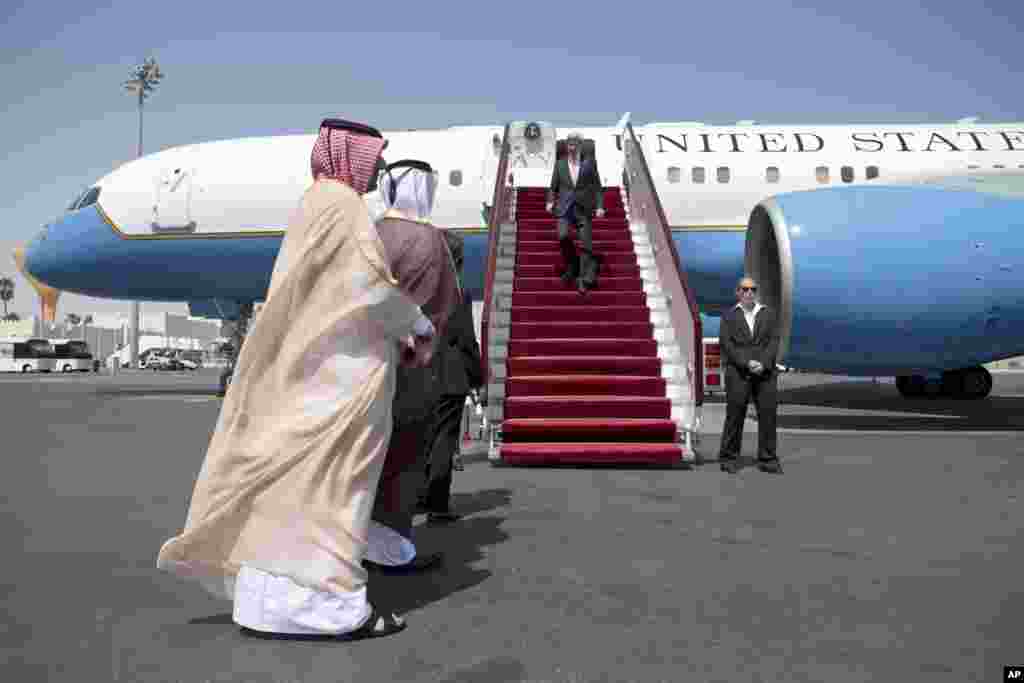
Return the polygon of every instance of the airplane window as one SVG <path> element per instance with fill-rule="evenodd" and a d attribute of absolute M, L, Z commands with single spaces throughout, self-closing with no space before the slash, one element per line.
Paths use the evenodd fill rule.
<path fill-rule="evenodd" d="M 827 166 L 821 166 L 816 168 L 816 178 L 819 183 L 829 183 L 829 170 Z"/>
<path fill-rule="evenodd" d="M 76 208 L 79 209 L 84 208 L 96 203 L 100 194 L 100 187 L 93 187 L 87 192 L 79 203 Z"/>
<path fill-rule="evenodd" d="M 717 181 L 720 183 L 728 183 L 730 178 L 730 169 L 727 167 L 717 167 Z"/>
<path fill-rule="evenodd" d="M 879 177 L 879 170 L 877 166 L 867 166 L 866 169 L 866 177 L 868 180 L 873 179 Z"/>
<path fill-rule="evenodd" d="M 768 167 L 766 170 L 766 181 L 769 183 L 778 183 L 780 178 L 780 173 L 778 167 Z"/>
<path fill-rule="evenodd" d="M 692 170 L 692 182 L 696 184 L 703 184 L 705 181 L 705 169 L 702 167 L 694 167 Z"/>
<path fill-rule="evenodd" d="M 454 170 L 450 172 L 449 181 L 450 185 L 455 186 L 460 186 L 462 183 L 462 174 L 461 170 Z"/>
<path fill-rule="evenodd" d="M 681 168 L 673 166 L 668 168 L 667 173 L 668 183 L 679 183 L 681 179 Z"/>
<path fill-rule="evenodd" d="M 841 169 L 841 177 L 843 182 L 848 183 L 853 182 L 854 178 L 854 171 L 852 167 L 848 166 L 843 166 Z"/>

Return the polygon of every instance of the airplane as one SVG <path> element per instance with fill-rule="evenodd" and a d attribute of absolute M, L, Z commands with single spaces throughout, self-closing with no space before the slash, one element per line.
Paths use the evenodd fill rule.
<path fill-rule="evenodd" d="M 720 313 L 735 302 L 734 287 L 746 269 L 762 273 L 762 296 L 770 295 L 787 316 L 783 361 L 790 368 L 851 376 L 895 376 L 903 396 L 938 395 L 979 398 L 989 394 L 993 378 L 981 365 L 1024 352 L 1024 123 L 981 124 L 967 118 L 951 124 L 879 125 L 761 125 L 751 121 L 719 126 L 687 121 L 631 126 L 648 164 L 689 285 L 700 309 L 706 337 L 716 335 Z M 315 134 L 221 140 L 170 148 L 124 164 L 92 185 L 30 242 L 25 251 L 26 271 L 52 287 L 101 298 L 189 303 L 191 314 L 230 319 L 245 314 L 244 304 L 262 301 L 289 216 L 312 181 L 309 160 Z M 503 144 L 510 144 L 509 167 L 513 175 L 527 159 L 553 165 L 556 139 L 574 130 L 594 142 L 604 186 L 622 186 L 625 116 L 617 127 L 574 127 L 533 121 L 543 133 L 537 140 L 503 140 L 505 126 L 461 126 L 432 130 L 385 131 L 387 161 L 413 157 L 431 162 L 440 178 L 432 223 L 464 236 L 465 287 L 474 300 L 482 299 L 488 247 L 487 218 Z M 372 213 L 380 211 L 380 198 L 371 192 L 366 199 Z"/>

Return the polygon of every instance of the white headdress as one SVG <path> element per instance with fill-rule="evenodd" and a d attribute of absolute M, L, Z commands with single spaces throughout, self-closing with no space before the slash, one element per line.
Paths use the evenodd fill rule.
<path fill-rule="evenodd" d="M 437 183 L 437 177 L 430 166 L 424 162 L 406 160 L 389 164 L 381 179 L 380 192 L 385 208 L 397 210 L 420 219 L 429 218 L 433 208 Z"/>

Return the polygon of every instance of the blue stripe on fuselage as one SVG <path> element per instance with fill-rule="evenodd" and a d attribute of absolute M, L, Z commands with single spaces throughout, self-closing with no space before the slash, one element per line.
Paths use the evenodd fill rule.
<path fill-rule="evenodd" d="M 47 229 L 45 239 L 34 238 L 26 253 L 26 267 L 38 278 L 55 288 L 95 297 L 150 301 L 195 301 L 213 299 L 248 301 L 263 300 L 282 239 L 281 235 L 253 236 L 206 236 L 142 237 L 126 236 L 115 231 L 96 204 L 65 216 Z M 687 273 L 688 283 L 703 308 L 730 304 L 734 298 L 732 290 L 743 269 L 744 231 L 698 232 L 675 231 L 672 236 Z M 464 240 L 464 285 L 473 300 L 482 300 L 487 258 L 488 237 L 486 232 L 460 232 Z"/>

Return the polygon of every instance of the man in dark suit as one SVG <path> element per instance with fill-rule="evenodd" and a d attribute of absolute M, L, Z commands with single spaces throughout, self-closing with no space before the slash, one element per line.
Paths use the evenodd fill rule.
<path fill-rule="evenodd" d="M 421 496 L 420 507 L 428 513 L 428 523 L 443 523 L 456 521 L 460 516 L 450 510 L 450 496 L 452 481 L 453 458 L 458 447 L 465 404 L 471 390 L 480 388 L 483 383 L 481 354 L 475 331 L 471 299 L 464 294 L 463 300 L 449 319 L 443 338 L 439 342 L 434 358 L 435 376 L 441 397 L 435 405 L 432 433 L 427 441 L 428 459 L 426 471 L 426 489 Z M 455 268 L 461 279 L 463 262 L 462 239 L 447 230 L 445 234 L 453 259 Z"/>
<path fill-rule="evenodd" d="M 720 327 L 720 345 L 724 362 L 727 409 L 719 456 L 721 470 L 731 473 L 738 471 L 744 423 L 749 402 L 752 398 L 757 408 L 758 434 L 758 468 L 764 472 L 781 473 L 782 469 L 776 453 L 777 380 L 776 362 L 779 342 L 778 320 L 775 311 L 757 302 L 757 284 L 751 277 L 743 277 L 736 290 L 738 304 L 722 315 Z"/>
<path fill-rule="evenodd" d="M 598 261 L 592 252 L 592 216 L 603 217 L 603 191 L 592 140 L 584 147 L 584 141 L 578 133 L 571 133 L 566 140 L 566 156 L 556 161 L 547 198 L 547 211 L 553 211 L 558 220 L 558 236 L 562 255 L 567 268 L 561 275 L 564 282 L 570 285 L 575 282 L 581 294 L 594 288 L 597 282 Z M 569 233 L 570 224 L 575 225 L 583 248 L 582 255 L 578 254 Z"/>

